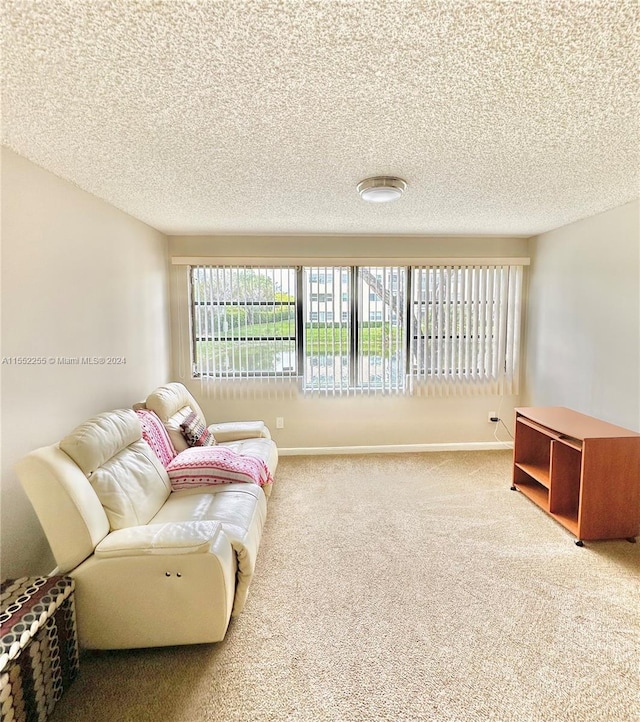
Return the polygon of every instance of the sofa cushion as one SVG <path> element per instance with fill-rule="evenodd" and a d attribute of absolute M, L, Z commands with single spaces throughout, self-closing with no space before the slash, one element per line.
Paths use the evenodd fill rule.
<path fill-rule="evenodd" d="M 85 422 L 60 442 L 60 448 L 71 457 L 87 476 L 105 511 L 112 530 L 148 523 L 164 504 L 171 491 L 170 482 L 165 469 L 149 446 L 142 438 L 142 431 L 136 412 L 130 409 L 124 409 L 101 414 Z"/>
<path fill-rule="evenodd" d="M 147 442 L 154 452 L 165 468 L 177 454 L 165 427 L 155 412 L 145 409 L 137 409 L 136 412 L 141 425 L 143 439 Z"/>
<path fill-rule="evenodd" d="M 274 441 L 269 438 L 249 438 L 243 440 L 228 442 L 221 445 L 234 451 L 239 454 L 255 457 L 264 461 L 271 475 L 274 476 L 278 465 L 278 448 Z"/>
<path fill-rule="evenodd" d="M 91 474 L 106 461 L 130 444 L 140 440 L 142 433 L 140 424 L 134 410 L 122 409 L 99 414 L 80 425 L 60 441 L 59 447 L 71 457 L 87 476 Z"/>
<path fill-rule="evenodd" d="M 233 611 L 234 616 L 242 611 L 254 570 L 263 527 L 267 513 L 267 504 L 265 494 L 256 484 L 228 484 L 209 487 L 205 490 L 192 488 L 174 492 L 153 520 L 154 525 L 176 521 L 219 521 L 236 554 L 238 565 L 237 583 Z"/>
<path fill-rule="evenodd" d="M 159 510 L 169 496 L 171 489 L 166 471 L 146 442 L 141 439 L 127 447 L 96 470 L 88 479 L 101 501 L 110 523 L 110 528 L 114 530 L 148 523 Z"/>

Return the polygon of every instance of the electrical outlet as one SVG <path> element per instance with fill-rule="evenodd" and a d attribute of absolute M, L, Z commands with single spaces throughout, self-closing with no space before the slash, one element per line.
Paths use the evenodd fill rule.
<path fill-rule="evenodd" d="M 282 417 L 276 417 L 276 428 L 279 429 L 283 429 L 284 427 L 284 418 Z"/>
<path fill-rule="evenodd" d="M 489 411 L 488 414 L 487 421 L 490 423 L 497 423 L 498 417 L 497 418 L 497 413 L 494 411 Z"/>

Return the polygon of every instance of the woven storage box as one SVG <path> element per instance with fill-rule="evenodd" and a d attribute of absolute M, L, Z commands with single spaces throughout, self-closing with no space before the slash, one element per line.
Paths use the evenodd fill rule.
<path fill-rule="evenodd" d="M 78 674 L 79 659 L 74 606 L 74 580 L 69 577 L 49 577 L 25 578 L 3 581 L 0 588 L 0 722 L 24 721 L 29 722 L 43 722 L 49 716 L 63 692 Z"/>

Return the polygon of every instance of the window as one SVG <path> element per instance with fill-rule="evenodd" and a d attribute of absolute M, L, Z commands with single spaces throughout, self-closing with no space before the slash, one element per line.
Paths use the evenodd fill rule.
<path fill-rule="evenodd" d="M 191 275 L 193 365 L 194 376 L 220 378 L 297 377 L 296 290 L 296 272 L 294 268 L 267 268 L 192 266 Z"/>
<path fill-rule="evenodd" d="M 362 390 L 400 393 L 405 390 L 406 378 L 406 368 L 407 338 L 404 314 L 408 269 L 403 267 L 364 267 L 357 268 L 358 310 L 357 316 L 358 336 L 357 348 L 358 353 L 356 386 Z"/>
<path fill-rule="evenodd" d="M 520 332 L 522 266 L 432 266 L 412 269 L 411 333 L 410 346 L 411 367 L 409 373 L 413 383 L 427 389 L 441 388 L 445 386 L 481 390 L 491 393 L 517 393 Z"/>
<path fill-rule="evenodd" d="M 304 391 L 337 394 L 357 392 L 412 393 L 517 393 L 519 356 L 522 266 L 434 266 L 332 267 L 277 268 L 192 266 L 191 271 L 193 375 L 218 379 L 295 378 Z M 330 293 L 322 292 L 327 285 L 334 290 Z"/>
<path fill-rule="evenodd" d="M 301 381 L 303 390 L 310 392 L 327 392 L 339 394 L 348 392 L 352 385 L 351 376 L 351 320 L 350 313 L 341 313 L 343 295 L 351 299 L 351 273 L 349 268 L 339 267 L 305 267 L 300 270 L 303 293 L 303 306 L 301 315 L 303 320 L 301 357 L 305 360 Z M 317 304 L 318 313 L 311 312 L 304 299 L 312 296 L 308 291 L 315 277 L 322 278 L 325 284 L 333 286 L 334 292 L 330 294 L 322 294 L 323 300 Z M 322 364 L 314 364 L 309 361 L 317 356 L 322 359 Z"/>

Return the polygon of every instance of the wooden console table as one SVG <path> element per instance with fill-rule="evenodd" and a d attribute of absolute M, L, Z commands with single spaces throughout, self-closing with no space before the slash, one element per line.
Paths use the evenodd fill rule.
<path fill-rule="evenodd" d="M 582 546 L 583 540 L 626 539 L 633 540 L 640 532 L 640 434 L 561 407 L 516 408 L 513 478 L 512 489 L 519 490 L 577 537 L 576 545 Z"/>

